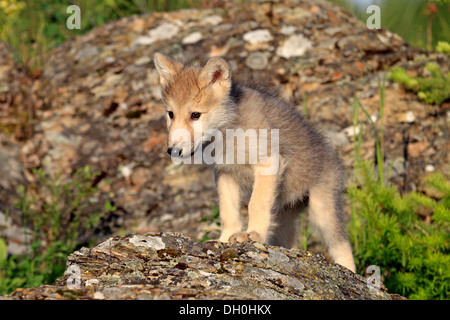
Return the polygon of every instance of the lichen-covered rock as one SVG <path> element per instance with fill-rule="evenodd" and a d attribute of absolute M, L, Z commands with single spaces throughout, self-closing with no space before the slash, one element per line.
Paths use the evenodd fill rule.
<path fill-rule="evenodd" d="M 16 186 L 36 183 L 32 170 L 40 167 L 44 172 L 68 178 L 79 168 L 89 165 L 102 174 L 93 182 L 99 189 L 99 202 L 109 200 L 118 209 L 105 215 L 93 231 L 81 231 L 84 240 L 104 239 L 121 230 L 132 233 L 167 231 L 181 232 L 195 239 L 219 236 L 219 230 L 215 222 L 210 220 L 211 207 L 218 204 L 214 180 L 210 170 L 200 165 L 174 165 L 166 152 L 167 131 L 158 81 L 159 77 L 153 65 L 153 53 L 158 51 L 176 58 L 204 61 L 211 56 L 220 55 L 231 64 L 233 77 L 265 84 L 276 89 L 325 133 L 339 152 L 351 181 L 355 156 L 353 142 L 353 100 L 356 95 L 379 127 L 379 79 L 387 77 L 392 66 L 402 66 L 411 74 L 423 76 L 427 62 L 435 62 L 447 73 L 449 64 L 448 55 L 422 52 L 387 30 L 371 30 L 341 7 L 323 0 L 247 1 L 229 1 L 221 8 L 176 11 L 165 13 L 157 12 L 128 17 L 103 25 L 59 46 L 48 52 L 43 70 L 31 77 L 18 69 L 7 46 L 0 44 L 0 212 L 9 212 L 9 217 L 14 224 L 22 224 L 20 212 L 14 205 L 18 198 Z M 450 177 L 448 150 L 449 102 L 440 107 L 427 105 L 396 83 L 386 79 L 384 121 L 386 164 L 394 163 L 389 180 L 402 188 L 429 192 L 420 181 L 431 171 L 439 171 Z M 375 159 L 375 147 L 373 129 L 365 114 L 360 111 L 358 122 L 363 124 L 361 154 L 362 159 Z M 9 254 L 18 240 L 0 231 L 8 245 Z"/>
<path fill-rule="evenodd" d="M 55 286 L 43 286 L 31 289 L 19 289 L 3 299 L 308 299 L 386 299 L 399 298 L 389 294 L 383 286 L 379 289 L 368 286 L 366 279 L 338 265 L 327 262 L 325 258 L 319 254 L 298 250 L 291 250 L 250 242 L 233 244 L 216 242 L 196 242 L 180 233 L 148 233 L 144 235 L 133 235 L 111 238 L 92 249 L 84 248 L 70 255 L 67 262 L 67 270 L 65 276 L 58 280 Z"/>

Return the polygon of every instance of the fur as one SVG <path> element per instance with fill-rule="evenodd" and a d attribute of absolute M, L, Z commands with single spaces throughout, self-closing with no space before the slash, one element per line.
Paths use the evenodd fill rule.
<path fill-rule="evenodd" d="M 212 164 L 217 180 L 222 228 L 220 241 L 244 241 L 248 239 L 291 248 L 295 245 L 298 212 L 307 205 L 312 226 L 322 238 L 333 260 L 353 271 L 355 267 L 350 245 L 345 234 L 342 219 L 342 197 L 344 186 L 344 178 L 341 164 L 334 150 L 318 132 L 306 122 L 300 113 L 286 102 L 270 91 L 232 81 L 230 67 L 222 58 L 212 57 L 203 68 L 177 62 L 157 52 L 154 58 L 159 74 L 169 133 L 168 145 L 170 151 L 176 147 L 180 157 L 189 157 L 203 145 L 210 143 L 209 139 L 195 140 L 196 129 L 204 136 L 207 129 L 217 129 L 225 136 L 228 129 L 256 130 L 259 139 L 259 129 L 279 129 L 278 154 L 268 152 L 266 157 L 258 157 L 257 163 L 250 163 L 248 150 L 252 150 L 248 142 L 242 151 L 236 147 L 231 157 L 237 159 L 239 152 L 245 152 L 245 164 L 216 163 Z M 244 232 L 240 216 L 240 200 L 246 193 L 250 194 L 248 228 Z M 190 142 L 172 138 L 174 130 L 182 128 L 190 133 Z M 264 169 L 272 165 L 275 159 L 279 162 L 277 171 L 272 174 L 264 174 Z M 201 114 L 198 119 L 193 119 L 193 114 Z M 225 160 L 227 150 L 223 147 L 223 155 Z M 269 150 L 274 141 L 269 138 Z"/>

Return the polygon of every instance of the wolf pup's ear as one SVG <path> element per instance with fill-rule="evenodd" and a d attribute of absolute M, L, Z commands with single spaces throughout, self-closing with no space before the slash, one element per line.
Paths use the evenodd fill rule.
<path fill-rule="evenodd" d="M 164 55 L 160 53 L 156 52 L 154 55 L 154 60 L 155 66 L 160 76 L 160 84 L 164 87 L 168 85 L 172 81 L 174 76 L 183 68 L 183 64 L 179 63 Z"/>
<path fill-rule="evenodd" d="M 219 84 L 225 87 L 231 86 L 231 79 L 230 74 L 231 76 L 230 68 L 226 61 L 218 57 L 214 57 L 209 59 L 207 63 L 201 71 L 199 78 L 200 86 L 203 87 L 216 84 Z"/>

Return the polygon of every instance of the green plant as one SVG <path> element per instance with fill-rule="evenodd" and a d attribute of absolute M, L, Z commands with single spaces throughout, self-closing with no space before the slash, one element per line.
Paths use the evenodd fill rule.
<path fill-rule="evenodd" d="M 450 54 L 450 43 L 449 43 L 445 41 L 438 41 L 436 48 L 436 50 L 437 52 Z"/>
<path fill-rule="evenodd" d="M 376 265 L 381 268 L 385 286 L 392 292 L 397 292 L 412 299 L 448 299 L 450 276 L 450 183 L 440 174 L 435 174 L 428 178 L 428 183 L 443 193 L 442 199 L 434 199 L 418 192 L 412 192 L 402 196 L 395 186 L 391 185 L 383 179 L 384 155 L 381 138 L 384 133 L 382 112 L 380 112 L 380 129 L 375 128 L 375 123 L 369 120 L 375 132 L 378 171 L 371 162 L 362 161 L 359 156 L 362 136 L 362 125 L 357 136 L 355 130 L 355 174 L 354 184 L 347 189 L 347 193 L 350 199 L 352 208 L 352 222 L 350 230 L 350 234 L 354 249 L 354 254 L 358 271 L 363 274 L 368 265 Z M 354 109 L 354 124 L 356 128 L 359 108 L 371 119 L 355 96 Z M 384 83 L 380 88 L 381 104 L 380 109 L 384 109 Z M 423 220 L 423 216 L 430 217 L 431 221 Z"/>
<path fill-rule="evenodd" d="M 391 1 L 387 0 L 371 1 L 347 0 L 327 0 L 342 6 L 352 13 L 358 18 L 365 23 L 370 15 L 366 10 L 371 3 L 379 6 L 381 10 L 381 27 L 389 30 L 399 35 L 403 38 L 410 44 L 417 47 L 431 51 L 433 47 L 437 45 L 438 41 L 449 41 L 450 29 L 450 13 L 447 1 L 413 0 L 399 0 Z"/>
<path fill-rule="evenodd" d="M 167 11 L 196 6 L 200 1 L 178 0 L 174 1 L 162 0 L 79 0 L 69 3 L 56 0 L 2 0 L 0 4 L 0 39 L 10 45 L 19 64 L 29 70 L 31 74 L 38 75 L 42 69 L 46 60 L 46 54 L 49 50 L 65 41 L 110 21 L 131 15 L 154 11 Z M 67 7 L 71 4 L 78 5 L 80 10 L 81 29 L 70 29 L 66 28 L 66 22 L 70 15 L 67 11 Z"/>
<path fill-rule="evenodd" d="M 446 100 L 450 99 L 450 71 L 445 75 L 439 66 L 434 63 L 429 63 L 424 67 L 430 74 L 431 76 L 426 78 L 411 76 L 401 67 L 398 66 L 392 69 L 391 75 L 391 79 L 403 85 L 407 89 L 416 93 L 420 99 L 429 104 L 436 104 L 440 105 Z"/>
<path fill-rule="evenodd" d="M 97 193 L 97 188 L 91 185 L 98 174 L 88 165 L 76 171 L 69 179 L 63 179 L 61 174 L 53 177 L 47 176 L 41 169 L 33 170 L 38 182 L 28 188 L 20 185 L 18 189 L 19 198 L 15 206 L 20 212 L 24 226 L 28 227 L 29 232 L 25 232 L 26 245 L 27 251 L 25 255 L 14 255 L 6 258 L 1 255 L 2 242 L 0 242 L 0 263 L 2 271 L 0 275 L 0 294 L 8 293 L 18 287 L 33 287 L 43 284 L 52 283 L 64 273 L 67 255 L 74 251 L 78 244 L 78 237 L 80 230 L 91 228 L 97 224 L 104 214 L 116 209 L 109 201 L 105 203 L 102 211 L 91 212 L 87 209 L 93 202 L 93 198 Z"/>
<path fill-rule="evenodd" d="M 450 279 L 450 248 L 449 244 L 450 220 L 450 183 L 437 173 L 429 181 L 439 181 L 433 185 L 445 194 L 444 198 L 438 201 L 420 193 L 414 192 L 401 196 L 395 186 L 389 186 L 381 183 L 374 173 L 370 164 L 363 162 L 359 164 L 362 180 L 359 187 L 349 187 L 348 193 L 357 212 L 355 223 L 358 231 L 352 235 L 354 246 L 354 253 L 357 265 L 364 268 L 370 265 L 376 265 L 381 268 L 384 279 L 384 283 L 390 292 L 397 292 L 412 299 L 448 299 Z M 424 222 L 419 216 L 424 213 L 431 216 L 431 223 Z"/>
<path fill-rule="evenodd" d="M 201 222 L 209 222 L 214 224 L 218 227 L 220 227 L 220 214 L 219 207 L 214 205 L 214 206 L 211 207 L 211 214 L 210 214 L 207 216 L 202 217 Z M 199 241 L 205 242 L 213 239 L 209 235 L 211 231 L 206 231 L 202 238 Z"/>

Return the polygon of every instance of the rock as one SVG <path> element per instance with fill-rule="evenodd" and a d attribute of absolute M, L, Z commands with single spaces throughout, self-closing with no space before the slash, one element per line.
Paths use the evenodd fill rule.
<path fill-rule="evenodd" d="M 206 24 L 209 24 L 215 26 L 220 24 L 223 20 L 223 18 L 219 15 L 212 15 L 207 17 L 202 21 Z"/>
<path fill-rule="evenodd" d="M 283 25 L 280 30 L 280 33 L 284 35 L 289 35 L 293 34 L 296 30 L 296 27 L 291 25 Z"/>
<path fill-rule="evenodd" d="M 193 32 L 185 37 L 182 41 L 183 44 L 192 44 L 196 43 L 202 39 L 203 37 L 201 33 L 199 32 Z"/>
<path fill-rule="evenodd" d="M 153 38 L 149 36 L 139 36 L 134 40 L 133 45 L 148 45 L 152 44 L 155 41 L 154 38 Z"/>
<path fill-rule="evenodd" d="M 378 289 L 368 286 L 366 279 L 341 266 L 329 263 L 322 255 L 300 250 L 291 250 L 250 242 L 234 244 L 214 242 L 196 242 L 180 233 L 148 233 L 144 235 L 127 236 L 111 238 L 91 249 L 83 248 L 68 257 L 66 274 L 53 285 L 42 286 L 31 289 L 19 289 L 0 299 L 107 299 L 206 299 L 210 300 L 237 299 L 256 299 L 349 300 L 362 299 L 366 300 L 399 299 L 397 295 L 391 296 L 382 285 Z"/>
<path fill-rule="evenodd" d="M 355 139 L 356 136 L 357 138 L 361 130 L 359 126 L 350 126 L 345 128 L 339 133 L 351 139 Z"/>
<path fill-rule="evenodd" d="M 344 132 L 326 131 L 324 134 L 325 136 L 330 142 L 333 146 L 338 147 L 342 147 L 348 144 L 349 142 L 347 136 L 351 136 L 354 134 L 348 135 L 346 130 L 346 132 Z"/>
<path fill-rule="evenodd" d="M 429 143 L 424 141 L 422 142 L 418 142 L 412 143 L 408 145 L 408 155 L 413 158 L 417 158 L 418 157 L 429 147 Z"/>
<path fill-rule="evenodd" d="M 170 39 L 174 36 L 179 32 L 179 28 L 177 25 L 170 23 L 164 23 L 162 24 L 156 28 L 150 30 L 149 33 L 150 37 L 155 41 L 162 40 L 166 40 Z"/>
<path fill-rule="evenodd" d="M 384 126 L 386 159 L 406 158 L 407 163 L 401 178 L 393 174 L 390 181 L 408 190 L 414 182 L 420 191 L 427 164 L 432 164 L 436 170 L 450 176 L 448 161 L 448 127 L 450 116 L 447 103 L 440 107 L 426 105 L 413 94 L 387 78 L 390 67 L 400 66 L 421 76 L 427 62 L 437 63 L 444 72 L 448 72 L 448 55 L 422 52 L 385 29 L 371 30 L 339 6 L 322 0 L 250 1 L 235 1 L 225 3 L 224 8 L 185 10 L 166 13 L 156 12 L 124 18 L 98 27 L 49 51 L 42 69 L 34 75 L 27 74 L 15 64 L 8 46 L 0 42 L 0 157 L 6 165 L 0 167 L 0 211 L 8 212 L 13 226 L 22 227 L 21 212 L 13 205 L 17 199 L 17 185 L 27 186 L 34 181 L 33 169 L 40 168 L 48 174 L 60 174 L 66 180 L 79 168 L 89 165 L 102 174 L 91 183 L 98 185 L 100 199 L 112 199 L 117 210 L 106 215 L 97 225 L 93 234 L 81 230 L 83 239 L 104 239 L 122 230 L 133 233 L 139 225 L 139 230 L 182 232 L 193 239 L 202 238 L 216 221 L 207 220 L 218 201 L 213 175 L 208 168 L 195 165 L 174 167 L 166 152 L 167 130 L 158 82 L 159 76 L 153 65 L 153 54 L 157 51 L 186 60 L 203 61 L 210 56 L 221 55 L 231 64 L 234 78 L 261 83 L 281 91 L 282 95 L 302 112 L 306 111 L 308 119 L 326 133 L 342 157 L 350 182 L 354 163 L 353 126 L 353 103 L 355 94 L 371 116 L 379 114 L 380 103 L 378 91 L 379 79 L 386 78 Z M 356 128 L 362 135 L 361 158 L 374 159 L 374 130 L 365 115 L 360 111 Z M 422 139 L 411 139 L 407 150 L 405 139 L 418 136 Z M 7 239 L 8 245 L 17 240 L 21 246 L 20 239 Z M 218 231 L 214 229 L 208 236 L 215 237 Z"/>
<path fill-rule="evenodd" d="M 296 57 L 304 55 L 307 50 L 311 48 L 312 42 L 300 34 L 296 35 L 291 35 L 277 50 L 277 55 L 287 59 L 292 57 Z"/>
<path fill-rule="evenodd" d="M 29 252 L 25 246 L 26 240 L 26 234 L 31 234 L 31 230 L 27 228 L 20 227 L 13 223 L 7 215 L 0 211 L 0 235 L 1 239 L 5 240 L 7 245 L 7 253 L 11 255 L 23 255 Z"/>
<path fill-rule="evenodd" d="M 20 151 L 17 145 L 15 145 L 11 139 L 0 132 L 0 144 L 3 148 L 0 148 L 0 190 L 6 190 L 4 191 L 14 192 L 18 185 L 25 183 L 24 169 L 22 165 L 18 160 L 18 155 Z M 7 179 L 4 177 L 8 177 Z"/>
<path fill-rule="evenodd" d="M 265 29 L 257 29 L 259 30 L 254 30 L 246 33 L 243 35 L 243 39 L 251 44 L 256 44 L 262 42 L 267 42 L 272 40 L 273 38 L 269 30 Z"/>
<path fill-rule="evenodd" d="M 254 52 L 250 53 L 246 60 L 246 65 L 253 70 L 263 70 L 267 67 L 268 63 L 268 59 L 266 55 L 264 53 L 260 52 Z"/>
<path fill-rule="evenodd" d="M 406 123 L 413 123 L 416 119 L 416 118 L 413 111 L 407 111 L 407 112 L 399 114 L 398 119 L 399 122 Z"/>

